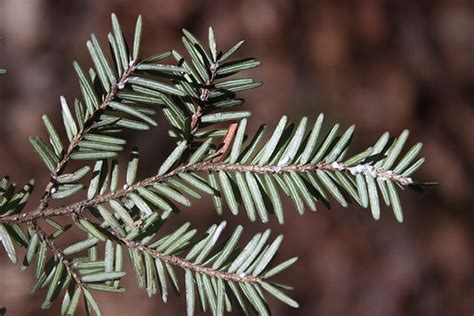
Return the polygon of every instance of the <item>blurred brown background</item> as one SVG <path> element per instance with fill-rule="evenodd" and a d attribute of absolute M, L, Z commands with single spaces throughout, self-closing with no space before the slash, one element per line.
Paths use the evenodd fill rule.
<path fill-rule="evenodd" d="M 84 64 L 89 64 L 85 42 L 92 31 L 103 41 L 110 28 L 109 13 L 117 12 L 127 36 L 131 36 L 137 14 L 144 15 L 144 55 L 175 48 L 184 53 L 179 41 L 181 26 L 205 38 L 208 25 L 213 25 L 221 49 L 226 49 L 242 38 L 247 42 L 240 56 L 252 55 L 261 59 L 264 66 L 251 73 L 265 82 L 262 88 L 246 93 L 246 108 L 252 109 L 254 126 L 261 122 L 274 123 L 284 113 L 295 119 L 305 114 L 314 119 L 322 110 L 330 123 L 358 124 L 353 150 L 371 145 L 384 130 L 396 135 L 405 127 L 412 131 L 411 143 L 422 140 L 428 161 L 418 174 L 418 180 L 438 180 L 442 186 L 431 188 L 424 194 L 408 192 L 402 195 L 406 222 L 401 225 L 396 223 L 389 209 L 385 209 L 380 221 L 376 223 L 367 212 L 355 207 L 326 209 L 300 217 L 287 202 L 286 226 L 271 225 L 275 232 L 286 235 L 281 257 L 300 256 L 300 262 L 281 278 L 296 287 L 291 294 L 303 307 L 294 311 L 272 300 L 274 315 L 472 315 L 474 311 L 474 214 L 473 210 L 474 110 L 474 1 L 285 1 L 197 1 L 185 0 L 163 1 L 93 1 L 0 0 L 0 36 L 5 39 L 0 45 L 0 65 L 9 69 L 10 75 L 0 78 L 0 175 L 10 175 L 19 184 L 34 176 L 38 182 L 36 198 L 46 181 L 45 170 L 27 142 L 27 135 L 44 135 L 40 117 L 45 112 L 59 124 L 59 95 L 63 94 L 70 99 L 80 93 L 70 62 L 75 59 Z M 123 295 L 98 295 L 105 315 L 171 315 L 184 313 L 184 298 L 172 296 L 168 304 L 163 304 L 158 296 L 148 299 L 145 292 L 137 289 L 133 273 L 124 281 L 128 292 Z M 54 310 L 40 311 L 42 295 L 31 296 L 32 273 L 22 272 L 2 255 L 0 262 L 0 306 L 8 307 L 8 315 L 51 315 Z M 161 127 L 146 133 L 129 133 L 130 145 L 138 145 L 142 150 L 142 176 L 151 175 L 170 148 L 171 142 L 164 134 L 166 123 L 162 122 Z M 191 219 L 200 229 L 221 220 L 211 210 L 207 200 L 187 210 L 170 222 L 170 227 Z M 245 219 L 225 214 L 232 227 Z M 265 225 L 246 225 L 249 233 L 263 229 Z"/>

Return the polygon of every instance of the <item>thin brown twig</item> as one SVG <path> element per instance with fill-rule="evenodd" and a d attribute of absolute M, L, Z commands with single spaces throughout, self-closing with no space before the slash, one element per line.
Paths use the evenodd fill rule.
<path fill-rule="evenodd" d="M 118 81 L 107 94 L 102 102 L 97 109 L 88 120 L 84 123 L 84 127 L 79 131 L 71 141 L 64 153 L 62 158 L 51 172 L 49 181 L 40 200 L 38 208 L 32 212 L 23 214 L 36 214 L 36 216 L 32 216 L 30 220 L 25 222 L 30 223 L 32 228 L 38 235 L 43 242 L 45 242 L 56 258 L 61 261 L 65 267 L 67 272 L 74 280 L 76 284 L 82 288 L 85 288 L 85 284 L 82 281 L 81 277 L 74 270 L 70 261 L 66 259 L 64 254 L 60 249 L 55 246 L 54 242 L 42 229 L 37 222 L 38 219 L 43 218 L 47 218 L 48 216 L 43 216 L 50 200 L 56 184 L 56 178 L 61 175 L 70 159 L 72 154 L 77 148 L 79 144 L 92 128 L 93 124 L 97 122 L 110 103 L 115 97 L 120 85 L 124 84 L 131 73 L 135 70 L 135 66 L 131 65 L 124 73 Z M 74 213 L 70 213 L 70 215 L 74 215 Z"/>
<path fill-rule="evenodd" d="M 63 264 L 67 272 L 72 278 L 79 287 L 84 288 L 86 287 L 79 274 L 74 270 L 72 262 L 67 259 L 61 249 L 56 246 L 53 240 L 47 234 L 37 223 L 36 221 L 31 222 L 31 226 L 35 232 L 43 242 L 45 242 L 47 246 L 51 251 L 56 258 Z"/>
<path fill-rule="evenodd" d="M 62 158 L 51 172 L 49 181 L 42 196 L 38 210 L 42 211 L 47 207 L 55 186 L 56 184 L 56 179 L 64 170 L 71 157 L 72 153 L 76 150 L 79 144 L 92 128 L 94 124 L 98 121 L 110 103 L 115 97 L 118 90 L 121 85 L 126 83 L 128 77 L 132 74 L 135 69 L 135 65 L 131 65 L 123 74 L 117 83 L 113 85 L 111 89 L 107 94 L 102 102 L 97 109 L 85 123 L 83 129 L 78 132 L 69 144 Z"/>
<path fill-rule="evenodd" d="M 153 257 L 171 265 L 179 267 L 186 270 L 206 275 L 210 277 L 222 279 L 222 280 L 255 284 L 256 283 L 261 283 L 264 279 L 263 277 L 243 274 L 240 274 L 217 270 L 210 267 L 206 267 L 192 262 L 175 255 L 168 255 L 139 243 L 125 239 L 121 237 L 113 231 L 109 230 L 112 236 L 119 242 L 131 249 L 136 249 L 142 253 L 146 253 Z"/>
<path fill-rule="evenodd" d="M 201 89 L 200 100 L 203 103 L 208 101 L 209 95 L 212 89 L 211 88 L 214 80 L 217 74 L 217 71 L 220 65 L 216 62 L 211 64 L 209 70 L 211 74 L 210 78 L 206 81 L 205 86 Z M 191 134 L 195 133 L 199 127 L 200 119 L 203 113 L 203 107 L 198 103 L 196 110 L 193 114 L 191 118 L 191 127 L 190 125 Z"/>
<path fill-rule="evenodd" d="M 142 180 L 132 185 L 107 194 L 98 196 L 92 199 L 85 200 L 74 203 L 67 206 L 55 208 L 49 208 L 42 211 L 38 210 L 20 214 L 5 216 L 0 216 L 0 223 L 10 223 L 14 222 L 27 223 L 40 218 L 46 218 L 83 213 L 85 209 L 116 199 L 124 197 L 140 188 L 151 186 L 155 184 L 164 182 L 169 179 L 181 173 L 192 172 L 215 172 L 220 171 L 242 173 L 248 172 L 260 174 L 266 174 L 270 173 L 275 174 L 296 172 L 298 173 L 313 172 L 318 170 L 335 171 L 351 174 L 351 167 L 346 167 L 339 165 L 337 167 L 329 163 L 323 163 L 281 166 L 275 165 L 264 166 L 250 165 L 245 165 L 237 163 L 233 164 L 229 164 L 221 162 L 215 163 L 211 161 L 205 161 L 190 165 L 183 165 L 161 176 L 157 175 Z M 375 176 L 398 183 L 404 186 L 411 184 L 411 179 L 403 176 L 385 171 L 380 170 L 376 172 Z"/>

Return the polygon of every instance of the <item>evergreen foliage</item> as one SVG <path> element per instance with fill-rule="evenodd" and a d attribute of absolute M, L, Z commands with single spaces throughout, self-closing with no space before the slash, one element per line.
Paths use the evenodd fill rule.
<path fill-rule="evenodd" d="M 261 81 L 240 76 L 240 72 L 260 66 L 258 59 L 235 57 L 243 41 L 226 51 L 220 52 L 211 27 L 206 45 L 187 30 L 183 30 L 182 41 L 189 59 L 174 50 L 144 58 L 140 57 L 142 18 L 138 17 L 133 40 L 127 43 L 116 16 L 112 14 L 112 32 L 107 35 L 107 43 L 102 43 L 92 34 L 86 45 L 91 57 L 92 68 L 84 68 L 74 61 L 73 66 L 78 78 L 81 97 L 70 101 L 60 96 L 62 124 L 53 123 L 45 114 L 42 118 L 49 139 L 31 137 L 29 141 L 47 169 L 50 179 L 36 209 L 24 211 L 34 185 L 33 179 L 19 191 L 7 176 L 0 182 L 0 238 L 8 258 L 24 270 L 31 269 L 35 277 L 32 292 L 47 288 L 42 308 L 49 308 L 56 300 L 60 302 L 62 315 L 74 315 L 83 299 L 88 310 L 101 314 L 93 295 L 97 291 L 124 293 L 120 280 L 125 276 L 124 259 L 130 259 L 139 286 L 150 296 L 159 294 L 165 303 L 172 291 L 185 295 L 188 315 L 193 315 L 197 304 L 203 311 L 218 315 L 235 310 L 247 313 L 270 314 L 267 297 L 273 297 L 295 308 L 299 305 L 287 294 L 291 287 L 280 283 L 275 276 L 296 262 L 296 258 L 276 259 L 283 236 L 272 236 L 269 229 L 241 242 L 243 227 L 239 226 L 224 235 L 225 223 L 215 224 L 201 235 L 188 223 L 168 234 L 162 234 L 162 227 L 176 216 L 179 209 L 190 206 L 193 200 L 209 194 L 218 215 L 228 211 L 237 216 L 241 211 L 252 221 L 269 222 L 273 217 L 281 224 L 285 222 L 282 196 L 289 198 L 299 213 L 336 203 L 344 207 L 353 202 L 369 210 L 376 221 L 381 215 L 381 203 L 390 206 L 397 221 L 404 221 L 398 193 L 407 188 L 419 188 L 423 185 L 411 177 L 424 162 L 419 156 L 422 145 L 418 143 L 405 150 L 409 132 L 404 130 L 396 139 L 384 133 L 374 145 L 355 155 L 348 153 L 355 126 L 342 130 L 337 123 L 324 135 L 323 113 L 313 121 L 305 117 L 296 123 L 290 123 L 284 115 L 271 131 L 263 124 L 254 135 L 248 135 L 247 124 L 250 112 L 236 108 L 244 103 L 237 92 L 260 87 Z M 156 115 L 163 115 L 169 124 L 169 135 L 177 143 L 162 164 L 156 167 L 156 173 L 145 179 L 137 179 L 140 152 L 134 147 L 127 165 L 122 167 L 113 158 L 122 152 L 126 143 L 122 131 L 128 129 L 141 131 L 156 126 Z M 69 241 L 68 246 L 60 248 L 56 243 L 74 227 L 83 231 L 83 240 Z M 51 207 L 51 201 L 76 198 L 77 202 Z M 67 167 L 70 160 L 85 161 L 77 171 Z M 69 225 L 58 218 L 70 218 Z M 16 251 L 24 247 L 23 256 Z"/>

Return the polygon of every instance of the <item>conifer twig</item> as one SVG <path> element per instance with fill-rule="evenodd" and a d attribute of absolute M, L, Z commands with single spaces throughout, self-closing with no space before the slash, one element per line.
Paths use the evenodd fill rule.
<path fill-rule="evenodd" d="M 200 273 L 214 278 L 218 278 L 223 280 L 253 284 L 262 282 L 264 278 L 257 276 L 233 273 L 217 270 L 210 267 L 206 267 L 192 262 L 175 255 L 168 255 L 139 243 L 125 239 L 109 229 L 109 233 L 113 236 L 115 240 L 124 245 L 130 249 L 136 249 L 142 253 L 145 253 L 156 259 L 162 260 L 164 262 L 183 269 L 190 270 L 196 273 Z"/>
<path fill-rule="evenodd" d="M 77 285 L 82 288 L 84 288 L 87 286 L 83 282 L 80 276 L 73 267 L 72 262 L 67 259 L 61 249 L 56 246 L 53 240 L 47 234 L 39 225 L 34 219 L 31 224 L 32 228 L 42 241 L 46 243 L 47 246 L 53 254 L 65 267 L 67 272 L 72 278 Z"/>
<path fill-rule="evenodd" d="M 297 165 L 279 166 L 277 165 L 265 166 L 234 164 L 228 164 L 221 162 L 204 161 L 191 165 L 183 165 L 161 176 L 157 175 L 144 179 L 132 185 L 104 195 L 100 195 L 92 199 L 85 200 L 63 207 L 53 208 L 49 208 L 42 211 L 36 210 L 16 215 L 0 216 L 0 223 L 11 223 L 15 222 L 28 223 L 37 219 L 55 217 L 80 213 L 87 208 L 126 196 L 140 188 L 151 186 L 158 183 L 162 183 L 175 176 L 181 173 L 196 172 L 216 172 L 220 171 L 244 173 L 249 172 L 259 174 L 278 174 L 296 172 L 300 173 L 313 172 L 317 170 L 340 171 L 350 174 L 356 172 L 355 169 L 359 172 L 375 172 L 375 177 L 396 182 L 404 186 L 410 185 L 413 181 L 410 177 L 404 177 L 400 175 L 385 171 L 375 170 L 367 166 L 344 167 L 342 164 L 334 163 L 324 163 Z"/>
<path fill-rule="evenodd" d="M 78 132 L 69 144 L 61 159 L 55 168 L 51 171 L 50 180 L 46 186 L 37 210 L 41 212 L 47 207 L 55 186 L 57 177 L 61 175 L 70 159 L 73 152 L 76 150 L 80 143 L 92 128 L 93 124 L 97 122 L 105 111 L 120 89 L 127 81 L 129 76 L 132 74 L 136 67 L 132 62 L 129 67 L 122 75 L 117 83 L 113 86 L 97 109 L 92 115 L 84 124 L 84 128 Z"/>

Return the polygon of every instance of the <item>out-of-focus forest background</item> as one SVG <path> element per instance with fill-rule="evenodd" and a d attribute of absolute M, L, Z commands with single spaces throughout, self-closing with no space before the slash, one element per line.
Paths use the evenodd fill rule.
<path fill-rule="evenodd" d="M 46 113 L 56 122 L 60 121 L 58 96 L 63 94 L 70 99 L 80 94 L 71 63 L 75 58 L 83 64 L 89 63 L 85 42 L 92 31 L 103 41 L 110 28 L 109 13 L 117 12 L 127 36 L 131 37 L 136 17 L 140 12 L 144 19 L 144 55 L 175 48 L 184 52 L 180 42 L 180 29 L 184 27 L 205 38 L 208 25 L 213 25 L 221 49 L 226 49 L 242 38 L 247 42 L 240 56 L 252 55 L 261 59 L 264 65 L 251 74 L 264 81 L 264 87 L 243 94 L 248 99 L 244 106 L 253 112 L 253 126 L 264 122 L 274 124 L 281 115 L 286 114 L 295 119 L 304 115 L 314 119 L 322 111 L 330 123 L 357 124 L 353 151 L 371 145 L 385 129 L 396 135 L 404 128 L 412 130 L 411 144 L 418 140 L 425 144 L 423 152 L 429 159 L 418 175 L 419 180 L 438 180 L 442 185 L 430 188 L 423 194 L 407 192 L 401 196 L 406 218 L 404 224 L 397 224 L 389 209 L 385 209 L 379 222 L 374 222 L 369 213 L 356 207 L 324 209 L 299 217 L 290 202 L 286 204 L 286 226 L 270 225 L 276 233 L 286 234 L 281 257 L 300 256 L 300 262 L 281 277 L 296 288 L 291 295 L 303 306 L 295 311 L 271 300 L 275 315 L 472 315 L 474 311 L 474 214 L 473 206 L 474 120 L 474 1 L 313 1 L 309 0 L 209 1 L 174 0 L 94 1 L 0 0 L 0 65 L 9 69 L 9 75 L 0 79 L 0 175 L 9 175 L 18 183 L 25 183 L 31 176 L 37 179 L 37 198 L 47 180 L 45 169 L 27 142 L 27 135 L 44 135 L 40 115 Z M 8 307 L 8 315 L 50 315 L 58 311 L 59 301 L 53 310 L 40 311 L 42 295 L 31 296 L 32 274 L 10 264 L 2 253 L 0 261 L 0 306 Z M 134 276 L 131 272 L 124 282 L 128 293 L 121 295 L 97 295 L 105 315 L 174 315 L 184 313 L 184 298 L 172 296 L 169 303 L 163 304 L 158 296 L 148 299 L 145 292 L 137 289 Z M 162 120 L 161 127 L 146 133 L 129 133 L 129 144 L 142 148 L 142 176 L 153 174 L 172 146 L 165 132 L 166 123 Z M 205 199 L 168 223 L 172 228 L 189 219 L 202 229 L 219 220 Z M 228 213 L 224 217 L 232 227 L 243 221 L 249 233 L 264 229 L 264 225 L 252 225 L 243 217 L 234 217 Z"/>

